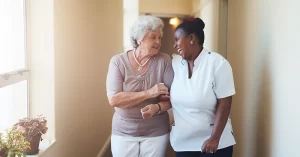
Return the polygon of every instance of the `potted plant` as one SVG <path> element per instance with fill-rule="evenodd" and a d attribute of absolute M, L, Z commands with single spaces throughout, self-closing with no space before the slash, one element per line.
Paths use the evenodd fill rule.
<path fill-rule="evenodd" d="M 18 123 L 16 123 L 13 127 L 17 129 L 21 128 L 22 130 L 23 128 L 24 132 L 23 134 L 26 140 L 28 140 L 30 143 L 30 149 L 26 149 L 22 152 L 24 152 L 24 154 L 31 155 L 38 154 L 39 150 L 39 144 L 41 140 L 42 142 L 42 137 L 40 137 L 48 131 L 47 122 L 46 118 L 40 115 L 34 118 L 26 118 L 20 119 Z"/>
<path fill-rule="evenodd" d="M 6 132 L 6 134 L 3 138 L 1 135 L 1 146 L 2 152 L 1 157 L 15 157 L 16 155 L 19 157 L 26 157 L 26 154 L 23 154 L 23 151 L 26 149 L 30 148 L 29 143 L 25 138 L 23 134 L 24 134 L 24 130 L 16 129 L 8 129 Z"/>

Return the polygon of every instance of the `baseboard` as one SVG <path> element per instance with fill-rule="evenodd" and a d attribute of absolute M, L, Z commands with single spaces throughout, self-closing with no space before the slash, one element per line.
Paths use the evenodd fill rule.
<path fill-rule="evenodd" d="M 109 135 L 109 136 L 105 142 L 103 146 L 99 152 L 97 156 L 98 157 L 103 157 L 110 145 L 111 141 L 111 135 Z"/>

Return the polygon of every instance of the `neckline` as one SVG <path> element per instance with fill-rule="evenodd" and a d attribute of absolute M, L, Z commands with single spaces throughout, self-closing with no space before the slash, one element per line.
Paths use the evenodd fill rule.
<path fill-rule="evenodd" d="M 138 67 L 144 67 L 151 58 L 151 57 L 148 59 L 142 64 L 139 63 L 136 57 L 136 53 L 135 55 L 136 49 L 133 49 L 132 52 L 132 54 L 136 63 L 140 66 Z"/>
<path fill-rule="evenodd" d="M 153 71 L 154 67 L 155 64 L 153 64 L 156 59 L 156 56 L 153 56 L 149 63 L 149 64 L 145 72 L 141 74 L 138 74 L 134 69 L 130 62 L 128 54 L 128 53 L 133 50 L 129 50 L 124 53 L 125 54 L 124 56 L 126 61 L 130 68 L 129 68 L 132 73 L 136 76 L 139 77 L 144 78 L 148 75 Z"/>
<path fill-rule="evenodd" d="M 187 60 L 186 63 L 187 63 L 185 67 L 186 67 L 187 76 L 188 80 L 191 80 L 193 78 L 194 74 L 196 71 L 200 63 L 198 62 L 200 62 L 202 57 L 206 50 L 203 48 L 202 50 L 194 61 L 194 67 L 193 68 L 191 77 L 189 77 L 189 64 Z"/>
<path fill-rule="evenodd" d="M 201 59 L 203 55 L 206 51 L 204 48 L 202 50 L 194 61 L 194 66 L 198 66 L 200 61 L 201 61 Z"/>

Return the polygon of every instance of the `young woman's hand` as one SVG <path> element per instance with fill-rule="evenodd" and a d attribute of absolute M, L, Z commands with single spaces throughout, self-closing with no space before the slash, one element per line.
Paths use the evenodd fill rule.
<path fill-rule="evenodd" d="M 209 153 L 215 153 L 217 151 L 219 143 L 219 139 L 209 138 L 209 139 L 205 141 L 202 147 L 202 152 Z"/>
<path fill-rule="evenodd" d="M 166 101 L 170 100 L 170 96 L 168 95 L 161 95 L 158 97 L 159 101 Z"/>

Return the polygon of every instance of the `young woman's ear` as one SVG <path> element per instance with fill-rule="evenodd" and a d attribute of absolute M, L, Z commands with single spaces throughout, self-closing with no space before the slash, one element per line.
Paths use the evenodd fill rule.
<path fill-rule="evenodd" d="M 195 36 L 196 35 L 192 34 L 190 36 L 190 44 L 194 44 L 196 40 Z"/>

